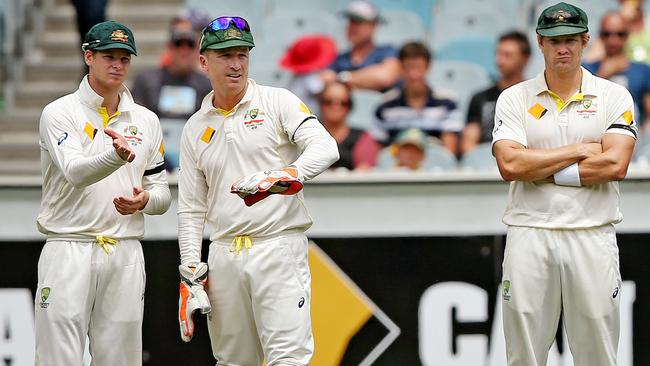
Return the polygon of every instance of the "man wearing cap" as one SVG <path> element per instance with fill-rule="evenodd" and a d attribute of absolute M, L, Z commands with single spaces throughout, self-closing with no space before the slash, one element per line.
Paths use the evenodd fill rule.
<path fill-rule="evenodd" d="M 373 43 L 373 38 L 376 28 L 382 20 L 377 9 L 369 0 L 353 0 L 348 5 L 343 13 L 348 20 L 347 33 L 347 38 L 352 47 L 349 51 L 339 54 L 329 68 L 321 73 L 321 77 L 326 84 L 335 80 L 345 83 L 354 89 L 368 89 L 384 91 L 394 86 L 400 77 L 400 65 L 397 59 L 396 50 L 389 45 L 377 46 Z"/>
<path fill-rule="evenodd" d="M 194 331 L 192 312 L 209 313 L 208 322 L 213 353 L 218 365 L 260 365 L 264 359 L 267 365 L 308 365 L 313 352 L 310 312 L 310 275 L 307 257 L 307 238 L 303 232 L 313 224 L 303 200 L 302 184 L 328 168 L 339 157 L 336 142 L 299 98 L 287 90 L 258 85 L 248 77 L 249 50 L 255 47 L 249 24 L 241 17 L 222 17 L 214 19 L 204 30 L 200 48 L 200 63 L 211 82 L 213 91 L 204 98 L 201 108 L 186 122 L 181 141 L 181 168 L 179 178 L 179 243 L 181 259 L 181 275 L 179 317 L 182 340 L 189 341 Z M 200 262 L 204 223 L 210 228 L 210 244 L 207 264 Z"/>
<path fill-rule="evenodd" d="M 535 78 L 518 84 L 503 91 L 497 102 L 493 135 L 493 149 L 502 177 L 511 182 L 509 201 L 503 220 L 508 227 L 503 267 L 503 313 L 508 365 L 545 365 L 549 348 L 554 340 L 560 315 L 564 313 L 564 323 L 574 361 L 577 366 L 616 365 L 619 330 L 619 308 L 621 284 L 614 224 L 621 221 L 618 181 L 625 177 L 637 134 L 632 97 L 622 86 L 595 76 L 580 66 L 580 59 L 589 39 L 586 13 L 576 6 L 560 3 L 543 10 L 537 23 L 538 45 L 545 58 L 545 70 Z"/>
<path fill-rule="evenodd" d="M 40 142 L 43 173 L 43 189 L 41 209 L 37 221 L 38 230 L 48 236 L 38 263 L 38 284 L 35 303 L 36 365 L 81 365 L 87 334 L 94 366 L 142 365 L 142 323 L 145 283 L 144 260 L 139 240 L 144 234 L 144 214 L 159 215 L 168 209 L 171 199 L 164 168 L 162 134 L 156 114 L 135 103 L 123 83 L 128 74 L 132 54 L 136 55 L 135 41 L 131 30 L 120 23 L 108 21 L 93 26 L 85 36 L 82 48 L 89 73 L 82 81 L 77 91 L 54 101 L 44 108 L 40 122 Z"/>
<path fill-rule="evenodd" d="M 178 159 L 180 144 L 180 137 L 185 121 L 200 108 L 203 97 L 211 91 L 209 79 L 198 69 L 198 44 L 201 28 L 195 31 L 189 12 L 183 12 L 173 19 L 170 29 L 170 38 L 167 45 L 168 63 L 159 68 L 145 71 L 138 75 L 134 82 L 132 92 L 135 101 L 156 113 L 161 120 L 161 124 L 165 138 L 166 148 L 165 160 L 167 171 L 173 171 L 178 168 Z M 206 19 L 201 27 L 207 23 L 210 19 Z"/>

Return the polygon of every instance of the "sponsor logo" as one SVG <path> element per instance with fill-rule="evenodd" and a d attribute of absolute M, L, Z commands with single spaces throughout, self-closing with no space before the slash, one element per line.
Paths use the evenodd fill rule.
<path fill-rule="evenodd" d="M 301 297 L 298 303 L 298 307 L 301 308 L 303 307 L 305 302 L 305 298 L 303 297 Z"/>
<path fill-rule="evenodd" d="M 125 43 L 128 42 L 128 35 L 122 30 L 116 30 L 112 32 L 110 38 L 112 39 L 110 40 L 123 42 Z"/>
<path fill-rule="evenodd" d="M 511 299 L 510 288 L 511 285 L 509 280 L 505 280 L 504 282 L 503 280 L 503 297 L 504 301 L 508 301 Z"/>
<path fill-rule="evenodd" d="M 127 125 L 123 130 L 123 135 L 126 140 L 133 146 L 138 146 L 142 144 L 143 140 L 142 138 L 143 136 L 142 132 L 140 132 L 137 126 L 133 125 Z"/>
<path fill-rule="evenodd" d="M 616 298 L 619 293 L 619 287 L 616 287 L 614 290 L 612 297 L 614 299 Z"/>
<path fill-rule="evenodd" d="M 49 303 L 47 302 L 51 292 L 50 287 L 45 287 L 41 289 L 40 299 L 41 297 L 40 307 L 44 309 L 46 309 L 49 305 Z"/>
<path fill-rule="evenodd" d="M 68 134 L 69 133 L 65 132 L 60 136 L 59 136 L 57 140 L 57 144 L 60 145 L 68 138 Z"/>

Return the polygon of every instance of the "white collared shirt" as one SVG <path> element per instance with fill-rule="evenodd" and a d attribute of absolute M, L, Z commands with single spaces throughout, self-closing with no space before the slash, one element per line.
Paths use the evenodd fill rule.
<path fill-rule="evenodd" d="M 522 82 L 504 90 L 497 101 L 493 134 L 493 143 L 500 140 L 512 140 L 530 149 L 550 149 L 582 142 L 600 142 L 604 134 L 611 133 L 623 134 L 636 138 L 637 128 L 634 119 L 634 105 L 630 93 L 620 85 L 593 75 L 583 68 L 581 91 L 564 104 L 548 89 L 543 72 L 533 79 Z M 507 225 L 562 229 L 594 227 L 622 221 L 622 215 L 619 209 L 619 187 L 616 181 L 581 187 L 571 187 L 549 184 L 519 181 L 513 181 L 510 186 L 509 201 L 502 221 Z"/>
<path fill-rule="evenodd" d="M 76 92 L 62 97 L 47 105 L 42 112 L 40 123 L 40 138 L 43 191 L 41 207 L 37 222 L 39 230 L 50 237 L 83 238 L 102 235 L 117 239 L 142 237 L 144 233 L 144 214 L 161 214 L 165 212 L 171 201 L 163 159 L 164 152 L 161 129 L 157 116 L 146 108 L 136 104 L 127 88 L 123 85 L 119 93 L 120 99 L 117 112 L 110 118 L 102 107 L 103 98 L 92 89 L 86 75 Z M 134 186 L 140 186 L 149 191 L 151 197 L 144 210 L 130 215 L 120 215 L 113 204 L 113 198 L 120 196 L 132 197 Z M 111 128 L 126 138 L 136 156 L 133 162 L 127 163 L 118 156 L 112 144 L 112 139 L 104 133 L 105 128 Z"/>
<path fill-rule="evenodd" d="M 293 195 L 272 195 L 250 207 L 245 206 L 244 201 L 237 195 L 230 192 L 231 185 L 241 178 L 259 171 L 281 169 L 294 164 L 305 179 L 310 179 L 322 172 L 339 158 L 336 143 L 306 106 L 292 93 L 285 89 L 262 86 L 249 79 L 245 95 L 232 111 L 227 112 L 218 110 L 212 106 L 213 91 L 204 98 L 201 108 L 186 122 L 181 140 L 179 183 L 179 243 L 182 257 L 186 257 L 187 248 L 192 247 L 200 252 L 200 244 L 205 220 L 208 225 L 211 240 L 230 240 L 236 236 L 267 237 L 291 230 L 304 231 L 311 226 L 312 220 L 303 201 L 303 192 Z"/>

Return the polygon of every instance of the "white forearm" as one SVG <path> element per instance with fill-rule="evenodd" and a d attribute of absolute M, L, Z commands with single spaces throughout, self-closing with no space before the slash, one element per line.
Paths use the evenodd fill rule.
<path fill-rule="evenodd" d="M 180 252 L 181 264 L 186 265 L 195 264 L 201 262 L 201 252 L 203 236 L 203 230 L 205 218 L 205 214 L 192 212 L 178 212 L 178 219 L 179 245 Z"/>
<path fill-rule="evenodd" d="M 294 140 L 303 150 L 302 154 L 291 164 L 296 167 L 305 180 L 312 179 L 324 171 L 340 158 L 336 142 L 318 121 L 315 120 L 302 124 L 295 133 Z"/>
<path fill-rule="evenodd" d="M 168 186 L 166 176 L 166 172 L 162 171 L 153 175 L 144 177 L 146 182 L 144 185 L 145 189 L 149 192 L 149 200 L 142 212 L 149 215 L 162 215 L 168 210 L 171 203 L 171 193 Z"/>
<path fill-rule="evenodd" d="M 66 179 L 76 188 L 82 188 L 88 186 L 97 182 L 108 176 L 127 163 L 121 158 L 113 148 L 100 154 L 89 157 L 81 157 L 69 159 L 63 168 Z"/>

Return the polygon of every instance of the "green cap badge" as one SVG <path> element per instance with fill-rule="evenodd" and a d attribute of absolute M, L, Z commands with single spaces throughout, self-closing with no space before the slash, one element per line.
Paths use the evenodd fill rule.
<path fill-rule="evenodd" d="M 545 9 L 541 14 L 538 20 L 536 31 L 539 35 L 549 37 L 577 34 L 588 32 L 588 19 L 586 13 L 581 9 L 573 5 L 562 2 Z"/>
<path fill-rule="evenodd" d="M 106 21 L 97 24 L 91 28 L 85 36 L 82 46 L 83 51 L 89 50 L 96 51 L 111 49 L 124 49 L 128 51 L 133 55 L 137 55 L 134 36 L 131 30 L 122 24 L 114 21 Z"/>

